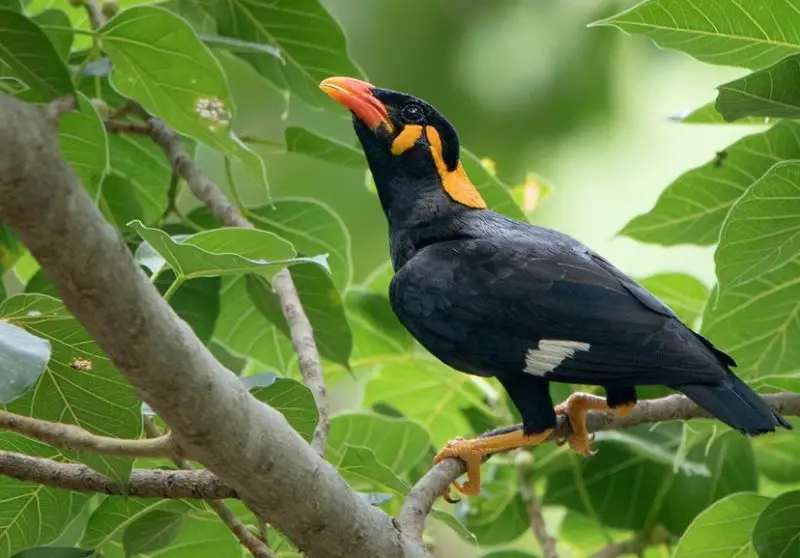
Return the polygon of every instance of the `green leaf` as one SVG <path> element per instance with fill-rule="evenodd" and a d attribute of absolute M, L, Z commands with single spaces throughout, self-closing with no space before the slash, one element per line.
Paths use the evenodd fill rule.
<path fill-rule="evenodd" d="M 363 151 L 357 147 L 340 142 L 336 140 L 319 135 L 299 127 L 288 127 L 285 131 L 285 139 L 287 152 L 305 155 L 317 159 L 345 166 L 361 169 L 366 168 L 366 161 Z"/>
<path fill-rule="evenodd" d="M 160 510 L 153 510 L 135 520 L 125 529 L 122 540 L 126 555 L 133 556 L 140 553 L 158 550 L 169 545 L 182 529 L 186 514 Z"/>
<path fill-rule="evenodd" d="M 69 57 L 72 46 L 74 34 L 68 30 L 71 26 L 69 18 L 64 11 L 57 9 L 48 9 L 37 14 L 31 18 L 34 22 L 44 29 L 54 46 L 61 59 L 67 61 Z"/>
<path fill-rule="evenodd" d="M 247 386 L 253 396 L 282 413 L 290 425 L 307 441 L 311 440 L 318 421 L 318 412 L 313 394 L 309 388 L 302 383 L 292 379 L 278 377 L 274 374 L 261 374 L 259 375 L 242 378 L 242 382 Z"/>
<path fill-rule="evenodd" d="M 663 48 L 680 50 L 704 62 L 721 65 L 755 68 L 764 67 L 800 50 L 800 10 L 790 1 L 764 3 L 739 2 L 728 0 L 707 0 L 689 3 L 682 0 L 646 0 L 631 9 L 597 23 L 612 25 L 628 33 L 646 35 Z"/>
<path fill-rule="evenodd" d="M 498 177 L 487 170 L 476 156 L 462 147 L 460 158 L 466 173 L 481 195 L 486 203 L 488 208 L 512 218 L 527 222 L 528 218 L 514 199 L 508 185 L 501 181 Z"/>
<path fill-rule="evenodd" d="M 800 311 L 800 256 L 791 262 L 762 276 L 758 280 L 719 291 L 715 290 L 704 312 L 702 331 L 713 343 L 728 352 L 738 362 L 737 375 L 750 382 L 771 376 L 783 376 L 795 374 L 800 371 L 800 329 L 796 319 Z"/>
<path fill-rule="evenodd" d="M 800 506 L 800 491 L 792 491 L 780 495 L 767 505 L 761 513 L 756 522 L 753 531 L 753 545 L 759 557 L 766 558 L 796 556 L 800 555 L 800 515 L 796 512 Z"/>
<path fill-rule="evenodd" d="M 357 487 L 364 483 L 384 489 L 403 496 L 409 491 L 410 487 L 404 480 L 396 475 L 390 468 L 379 461 L 372 449 L 360 446 L 353 446 L 345 444 L 335 456 L 330 456 L 329 460 L 338 470 L 342 476 Z"/>
<path fill-rule="evenodd" d="M 783 266 L 800 256 L 800 161 L 787 161 L 774 166 L 747 190 L 732 207 L 723 225 L 719 245 L 715 253 L 716 271 L 721 292 L 755 280 Z"/>
<path fill-rule="evenodd" d="M 797 434 L 797 430 L 800 426 L 800 420 L 787 416 L 787 420 L 796 428 L 794 432 L 779 430 L 767 436 L 760 436 L 753 439 L 753 445 L 759 470 L 768 478 L 774 482 L 780 483 L 791 484 L 800 482 L 800 461 L 796 460 L 800 452 L 800 438 Z"/>
<path fill-rule="evenodd" d="M 77 425 L 95 434 L 123 438 L 137 438 L 141 433 L 140 401 L 133 390 L 87 333 L 69 313 L 60 301 L 44 295 L 26 294 L 9 298 L 0 305 L 0 316 L 8 322 L 24 328 L 30 333 L 50 342 L 52 353 L 45 372 L 34 389 L 7 406 L 8 411 L 41 419 Z M 90 452 L 75 452 L 63 450 L 61 454 L 69 459 L 78 460 L 124 485 L 132 466 L 132 459 L 100 455 Z"/>
<path fill-rule="evenodd" d="M 67 68 L 49 37 L 38 25 L 20 13 L 10 10 L 0 10 L 0 70 L 22 81 L 30 89 L 22 95 L 24 100 L 38 102 L 47 102 L 75 92 L 73 84 Z"/>
<path fill-rule="evenodd" d="M 237 161 L 244 162 L 252 174 L 267 188 L 266 170 L 263 161 L 230 132 L 230 122 L 235 116 L 233 102 L 223 70 L 209 49 L 200 41 L 186 21 L 164 8 L 153 6 L 135 6 L 122 11 L 105 25 L 100 32 L 104 48 L 113 62 L 112 85 L 118 92 L 139 102 L 150 112 L 161 118 L 179 132 L 200 141 Z"/>
<path fill-rule="evenodd" d="M 94 554 L 94 550 L 85 550 L 72 547 L 61 547 L 41 546 L 43 547 L 30 548 L 16 554 L 11 558 L 85 558 Z"/>
<path fill-rule="evenodd" d="M 39 268 L 27 283 L 25 286 L 25 293 L 35 293 L 48 295 L 54 298 L 58 298 L 59 295 L 55 287 L 46 276 L 43 269 Z"/>
<path fill-rule="evenodd" d="M 481 495 L 470 498 L 465 509 L 459 511 L 457 515 L 462 521 L 467 529 L 473 534 L 480 545 L 494 545 L 505 544 L 517 539 L 530 528 L 530 520 L 527 509 L 518 491 L 515 470 L 507 467 L 498 471 L 495 478 L 486 479 L 482 482 Z"/>
<path fill-rule="evenodd" d="M 5 476 L 0 476 L 0 546 L 3 550 L 3 556 L 10 556 L 19 551 L 54 541 L 79 513 L 88 499 L 88 495 L 84 493 L 52 488 L 36 483 L 24 482 Z M 11 451 L 44 458 L 60 458 L 59 452 L 50 446 L 23 436 L 6 432 L 0 435 L 0 449 L 7 451 Z"/>
<path fill-rule="evenodd" d="M 759 515 L 770 499 L 757 494 L 744 492 L 729 496 L 718 501 L 699 514 L 686 531 L 677 545 L 672 558 L 700 557 L 705 558 L 728 558 L 734 556 L 744 558 L 757 558 L 751 542 L 752 532 Z"/>
<path fill-rule="evenodd" d="M 3 373 L 0 377 L 0 404 L 7 404 L 23 395 L 29 388 L 33 386 L 44 372 L 51 355 L 51 347 L 49 341 L 36 336 L 19 327 L 0 319 L 0 369 Z"/>
<path fill-rule="evenodd" d="M 401 324 L 392 310 L 387 296 L 360 289 L 352 289 L 347 292 L 345 303 L 348 321 L 351 327 L 354 342 L 353 359 L 359 361 L 384 362 L 386 356 L 401 356 L 412 349 L 413 340 L 410 334 Z"/>
<path fill-rule="evenodd" d="M 361 72 L 348 57 L 345 37 L 339 26 L 323 6 L 316 0 L 230 0 L 224 3 L 207 1 L 203 3 L 216 20 L 219 34 L 249 42 L 273 46 L 283 54 L 285 64 L 282 68 L 282 74 L 290 90 L 312 106 L 322 106 L 327 101 L 318 88 L 319 82 L 328 77 L 338 75 L 361 77 Z M 273 56 L 266 55 L 238 53 L 240 57 L 269 79 L 274 80 L 277 67 Z"/>
<path fill-rule="evenodd" d="M 101 118 L 96 109 L 85 95 L 77 93 L 78 111 L 69 112 L 60 118 L 58 123 L 60 152 L 65 161 L 73 168 L 93 200 L 97 201 L 100 190 L 100 184 L 109 166 L 109 148 L 105 127 Z"/>
<path fill-rule="evenodd" d="M 12 10 L 17 12 L 22 13 L 22 6 L 20 0 L 0 0 L 0 8 Z"/>
<path fill-rule="evenodd" d="M 374 452 L 376 459 L 397 474 L 402 474 L 408 471 L 426 455 L 430 446 L 430 438 L 428 433 L 421 425 L 406 419 L 395 419 L 372 414 L 356 413 L 335 416 L 330 422 L 327 454 L 332 461 L 348 446 L 360 446 L 369 448 Z"/>
<path fill-rule="evenodd" d="M 352 276 L 352 262 L 350 236 L 347 227 L 338 215 L 327 205 L 309 198 L 283 198 L 271 204 L 252 210 L 249 215 L 253 223 L 260 229 L 272 232 L 292 243 L 299 255 L 310 256 L 320 254 L 327 254 L 334 284 L 342 292 L 346 291 Z"/>
<path fill-rule="evenodd" d="M 133 182 L 126 177 L 119 174 L 113 173 L 106 176 L 103 181 L 101 189 L 102 196 L 110 213 L 109 220 L 119 229 L 124 229 L 125 225 L 133 221 L 144 221 L 148 223 L 155 221 L 163 214 L 163 209 L 158 211 L 146 201 L 142 204 L 142 200 L 137 196 L 136 187 Z M 151 247 L 147 244 L 145 250 Z M 160 263 L 164 260 L 159 258 Z"/>
<path fill-rule="evenodd" d="M 212 48 L 219 48 L 235 53 L 247 53 L 266 54 L 278 59 L 284 60 L 279 50 L 268 45 L 239 40 L 234 38 L 217 35 L 205 34 L 201 34 L 197 36 L 207 45 Z"/>
<path fill-rule="evenodd" d="M 348 368 L 353 339 L 345 314 L 343 302 L 329 274 L 317 265 L 294 265 L 291 273 L 298 295 L 312 327 L 315 341 L 321 356 Z M 280 304 L 270 285 L 264 278 L 248 275 L 246 279 L 248 293 L 255 307 L 286 336 L 290 335 L 288 324 L 280 308 Z"/>
<path fill-rule="evenodd" d="M 436 508 L 432 508 L 430 512 L 431 517 L 443 523 L 449 527 L 463 540 L 472 544 L 477 544 L 477 539 L 467 528 L 462 521 L 449 512 Z"/>
<path fill-rule="evenodd" d="M 214 334 L 216 340 L 234 354 L 244 357 L 251 358 L 264 365 L 285 373 L 289 368 L 290 363 L 296 358 L 290 340 L 261 314 L 254 305 L 248 293 L 244 277 L 224 278 L 221 293 L 221 308 Z"/>
<path fill-rule="evenodd" d="M 160 229 L 147 227 L 139 221 L 128 223 L 169 265 L 180 279 L 185 280 L 201 277 L 208 277 L 249 273 L 264 273 L 270 276 L 286 266 L 304 261 L 320 261 L 307 258 L 296 258 L 292 245 L 274 234 L 253 229 L 239 228 L 226 228 L 203 231 L 177 240 Z"/>
<path fill-rule="evenodd" d="M 483 400 L 483 395 L 471 380 L 469 375 L 457 372 L 437 362 L 409 357 L 406 362 L 387 363 L 370 380 L 366 387 L 364 398 L 364 406 L 369 407 L 379 403 L 387 403 L 405 415 L 427 428 L 435 445 L 441 446 L 454 437 L 467 435 L 471 431 L 470 426 L 460 409 L 473 406 L 488 416 L 493 417 L 493 412 Z"/>
<path fill-rule="evenodd" d="M 103 548 L 109 541 L 120 540 L 125 529 L 138 520 L 157 510 L 178 514 L 185 513 L 194 507 L 187 501 L 181 500 L 130 498 L 119 496 L 111 496 L 104 499 L 91 516 L 79 546 L 86 548 Z"/>
<path fill-rule="evenodd" d="M 671 117 L 670 120 L 686 124 L 729 124 L 733 123 L 737 125 L 751 124 L 760 125 L 768 124 L 772 122 L 770 118 L 756 117 L 744 117 L 737 119 L 733 122 L 729 122 L 718 112 L 714 102 L 710 102 L 692 111 L 685 111 Z"/>
<path fill-rule="evenodd" d="M 185 283 L 177 290 L 169 301 L 170 305 L 181 318 L 188 323 L 198 338 L 206 345 L 210 342 L 220 310 L 220 293 L 221 281 L 220 277 L 203 277 Z M 155 284 L 160 292 L 164 294 L 175 279 L 175 275 L 170 271 L 159 276 Z"/>
<path fill-rule="evenodd" d="M 793 55 L 767 68 L 752 73 L 742 78 L 728 82 L 718 87 L 719 94 L 715 104 L 716 108 L 728 122 L 744 117 L 800 118 L 800 94 L 795 86 L 800 80 L 800 55 Z"/>
<path fill-rule="evenodd" d="M 481 558 L 537 558 L 536 555 L 527 552 L 516 550 L 501 550 L 486 554 Z"/>
<path fill-rule="evenodd" d="M 690 325 L 694 324 L 702 313 L 706 301 L 708 297 L 708 288 L 699 280 L 687 274 L 679 273 L 663 273 L 651 276 L 639 281 L 641 285 L 659 298 L 675 312 L 681 320 Z"/>
<path fill-rule="evenodd" d="M 640 241 L 670 246 L 684 243 L 707 245 L 717 242 L 723 222 L 732 205 L 755 182 L 779 160 L 800 158 L 800 124 L 784 120 L 765 132 L 747 136 L 726 149 L 724 158 L 720 161 L 716 159 L 681 176 L 664 191 L 651 211 L 635 218 L 625 226 L 620 233 Z"/>

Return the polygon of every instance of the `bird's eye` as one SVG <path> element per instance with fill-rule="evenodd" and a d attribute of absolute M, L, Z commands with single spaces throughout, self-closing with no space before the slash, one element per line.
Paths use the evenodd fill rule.
<path fill-rule="evenodd" d="M 403 118 L 406 122 L 413 123 L 421 122 L 424 118 L 424 114 L 422 109 L 419 105 L 415 104 L 408 104 L 403 107 L 401 113 Z"/>

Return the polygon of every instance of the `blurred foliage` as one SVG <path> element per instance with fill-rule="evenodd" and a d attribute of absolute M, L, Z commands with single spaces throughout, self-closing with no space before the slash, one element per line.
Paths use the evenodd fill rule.
<path fill-rule="evenodd" d="M 276 271 L 289 264 L 321 350 L 334 412 L 326 457 L 368 502 L 394 514 L 413 483 L 427 470 L 436 448 L 454 436 L 467 436 L 513 421 L 516 412 L 497 382 L 457 373 L 431 358 L 400 325 L 389 308 L 385 224 L 346 115 L 316 90 L 319 80 L 332 75 L 361 76 L 383 86 L 412 92 L 434 103 L 460 130 L 464 166 L 491 208 L 520 220 L 537 220 L 557 193 L 531 168 L 546 168 L 554 147 L 608 123 L 618 104 L 617 77 L 627 51 L 612 26 L 709 63 L 754 70 L 720 86 L 718 100 L 673 118 L 687 125 L 727 129 L 729 121 L 747 127 L 748 135 L 671 181 L 651 210 L 631 220 L 619 234 L 648 244 L 713 246 L 717 280 L 712 289 L 690 274 L 673 272 L 642 277 L 642 283 L 738 360 L 742 377 L 763 388 L 800 391 L 800 138 L 796 119 L 800 117 L 800 8 L 792 1 L 751 5 L 732 0 L 709 0 L 691 6 L 681 0 L 614 1 L 418 0 L 399 2 L 228 0 L 121 1 L 117 15 L 93 33 L 83 8 L 65 0 L 0 1 L 0 89 L 35 103 L 78 91 L 78 107 L 58 124 L 61 150 L 108 221 L 115 225 L 166 300 L 256 397 L 277 409 L 308 440 L 318 419 L 312 394 L 299 380 L 296 359 L 269 280 Z M 584 460 L 553 444 L 534 449 L 537 492 L 545 504 L 545 520 L 563 556 L 587 556 L 614 541 L 631 539 L 654 541 L 644 556 L 799 556 L 797 430 L 751 441 L 706 420 L 598 434 L 598 457 Z M 4 368 L 0 393 L 8 411 L 77 425 L 99 434 L 129 438 L 142 436 L 141 403 L 119 373 L 57 298 L 55 289 L 10 229 L 0 224 L 0 359 Z M 0 556 L 85 556 L 90 549 L 108 556 L 227 556 L 240 552 L 234 536 L 199 502 L 96 497 L 0 478 Z M 437 503 L 428 534 L 438 556 L 525 558 L 539 555 L 512 458 L 498 455 L 484 466 L 483 493 L 453 506 Z M 135 117 L 119 112 L 131 98 L 182 134 L 186 148 L 252 219 L 257 230 L 222 229 L 172 175 L 162 151 L 144 135 L 106 133 L 104 119 L 137 124 Z M 0 435 L 0 449 L 85 464 L 124 483 L 132 467 L 165 465 L 65 451 L 9 433 Z M 289 541 L 270 528 L 269 543 L 280 557 L 299 556 Z M 643 55 L 649 64 L 661 64 L 668 54 L 648 48 Z M 255 520 L 243 505 L 231 503 L 237 515 L 255 529 Z M 553 386 L 560 400 L 569 394 L 569 386 Z M 617 200 L 590 200 L 599 210 Z"/>

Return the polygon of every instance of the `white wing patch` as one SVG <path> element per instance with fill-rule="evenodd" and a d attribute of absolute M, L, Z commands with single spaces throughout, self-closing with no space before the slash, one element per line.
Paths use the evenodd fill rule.
<path fill-rule="evenodd" d="M 529 350 L 526 355 L 525 360 L 526 365 L 523 371 L 538 377 L 543 377 L 554 369 L 567 359 L 573 357 L 577 351 L 588 351 L 591 347 L 590 343 L 565 340 L 541 339 L 538 344 L 538 348 Z"/>

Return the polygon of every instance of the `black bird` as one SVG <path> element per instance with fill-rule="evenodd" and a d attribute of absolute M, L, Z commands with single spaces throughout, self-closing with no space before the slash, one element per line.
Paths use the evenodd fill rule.
<path fill-rule="evenodd" d="M 791 425 L 731 371 L 734 360 L 684 324 L 665 304 L 584 244 L 559 232 L 510 219 L 490 210 L 468 178 L 459 159 L 459 139 L 453 126 L 430 104 L 411 95 L 377 87 L 355 79 L 336 77 L 322 81 L 321 89 L 353 112 L 354 129 L 363 147 L 389 226 L 391 258 L 395 274 L 390 287 L 391 305 L 399 320 L 424 347 L 446 364 L 465 373 L 498 378 L 523 417 L 523 429 L 473 440 L 456 439 L 437 455 L 437 460 L 459 456 L 468 465 L 468 482 L 456 487 L 466 495 L 479 493 L 481 455 L 545 441 L 556 424 L 558 412 L 567 414 L 572 425 L 571 448 L 584 455 L 592 454 L 584 416 L 592 409 L 630 413 L 637 401 L 636 386 L 665 385 L 681 392 L 718 419 L 744 434 L 755 435 Z M 603 386 L 608 398 L 577 392 L 555 410 L 548 390 L 550 381 Z"/>

